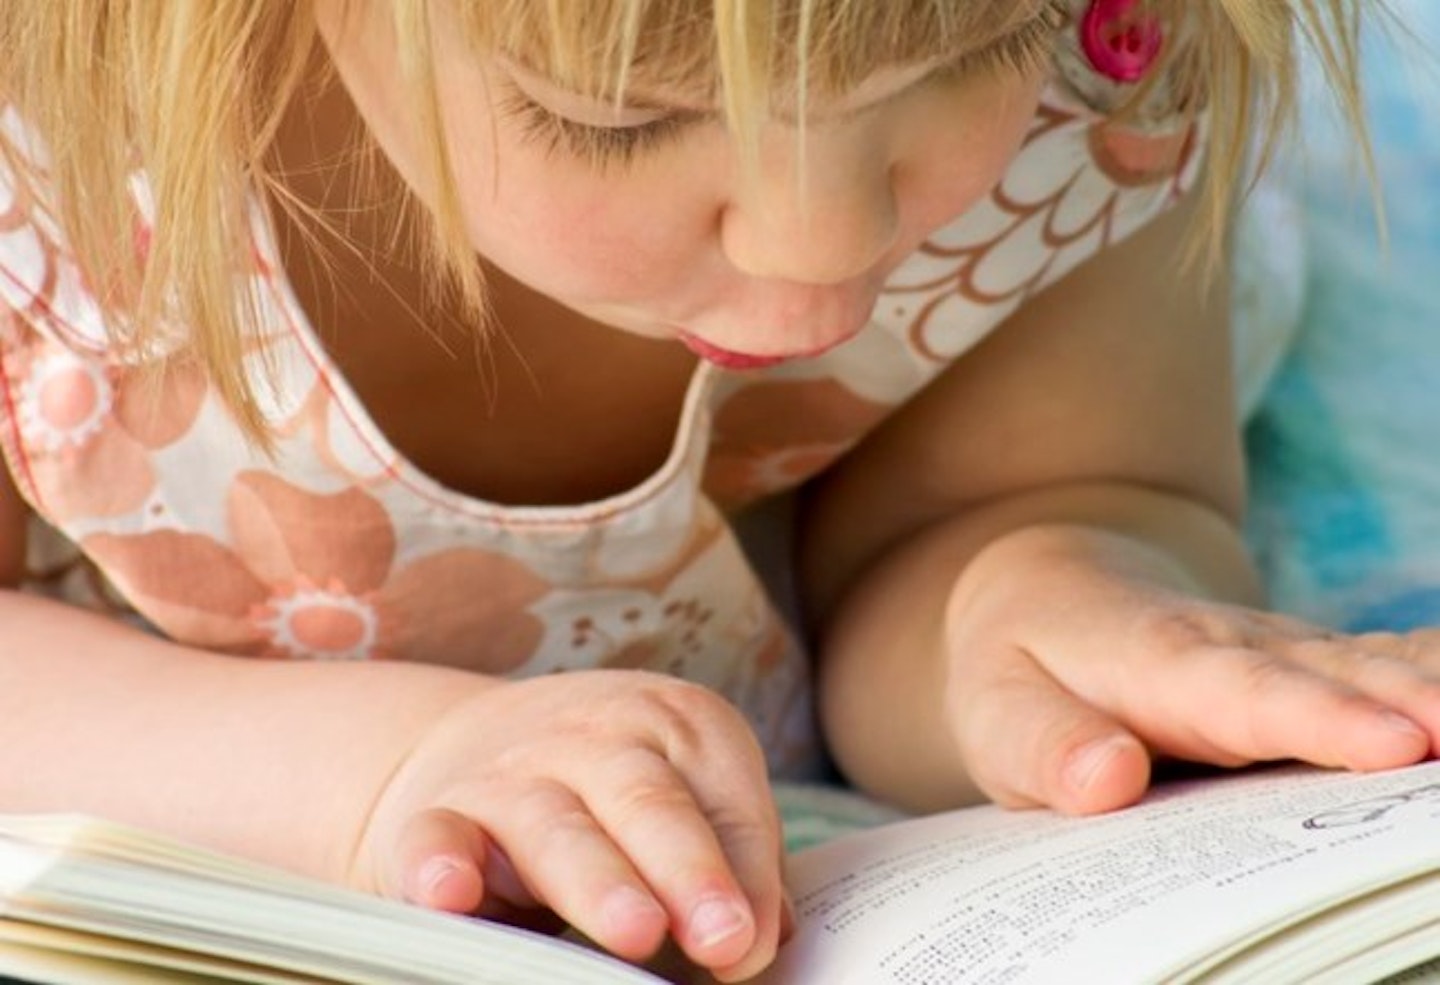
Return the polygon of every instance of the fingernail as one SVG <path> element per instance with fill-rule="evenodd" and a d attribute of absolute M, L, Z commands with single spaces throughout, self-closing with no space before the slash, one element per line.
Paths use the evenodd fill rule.
<path fill-rule="evenodd" d="M 1129 740 L 1121 736 L 1110 736 L 1082 747 L 1072 755 L 1065 769 L 1065 779 L 1070 787 L 1078 791 L 1085 791 L 1105 769 L 1114 758 L 1131 745 Z"/>
<path fill-rule="evenodd" d="M 689 925 L 696 946 L 709 949 L 749 927 L 750 919 L 748 913 L 732 902 L 720 899 L 707 899 L 696 905 L 690 914 Z"/>
<path fill-rule="evenodd" d="M 665 912 L 658 902 L 651 897 L 628 885 L 621 885 L 606 893 L 603 904 L 604 918 L 609 928 L 614 931 L 629 930 L 634 923 L 639 922 L 649 923 L 658 920 L 663 921 L 667 919 Z"/>
<path fill-rule="evenodd" d="M 430 899 L 437 895 L 444 883 L 459 871 L 459 867 L 454 860 L 446 857 L 436 857 L 426 861 L 419 871 L 417 878 L 420 899 Z"/>
<path fill-rule="evenodd" d="M 1379 714 L 1381 719 L 1392 731 L 1412 736 L 1425 734 L 1419 725 L 1410 718 L 1392 710 L 1384 709 Z"/>

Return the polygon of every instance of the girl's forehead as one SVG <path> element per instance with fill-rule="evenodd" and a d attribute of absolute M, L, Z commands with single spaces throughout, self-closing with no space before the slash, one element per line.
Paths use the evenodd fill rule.
<path fill-rule="evenodd" d="M 981 47 L 1056 7 L 1060 0 L 589 0 L 561 4 L 550 0 L 446 0 L 453 5 L 470 42 L 485 53 L 502 53 L 573 89 L 614 95 L 617 85 L 635 84 L 698 95 L 715 93 L 722 74 L 761 67 L 762 73 L 781 87 L 792 81 L 801 65 L 819 90 L 843 91 L 881 67 L 905 64 Z"/>

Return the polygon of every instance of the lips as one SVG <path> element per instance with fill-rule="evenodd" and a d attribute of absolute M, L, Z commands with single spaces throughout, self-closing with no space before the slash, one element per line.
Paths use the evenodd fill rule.
<path fill-rule="evenodd" d="M 783 356 L 750 354 L 735 352 L 716 345 L 687 332 L 681 331 L 678 335 L 679 340 L 698 357 L 723 368 L 733 370 L 754 370 L 776 365 L 792 357 Z"/>
<path fill-rule="evenodd" d="M 867 327 L 873 314 L 879 290 L 879 271 L 874 275 L 835 285 L 809 285 L 772 281 L 745 282 L 745 292 L 728 294 L 711 304 L 697 307 L 686 314 L 659 319 L 656 325 L 704 361 L 731 370 L 755 370 L 783 363 L 813 359 L 850 341 Z M 760 351 L 731 348 L 718 340 L 756 347 Z"/>
<path fill-rule="evenodd" d="M 849 340 L 853 335 L 846 336 L 815 349 L 784 354 L 760 354 L 736 352 L 717 345 L 684 330 L 677 330 L 677 338 L 698 357 L 723 368 L 731 370 L 754 370 L 776 365 L 788 361 L 814 358 Z"/>

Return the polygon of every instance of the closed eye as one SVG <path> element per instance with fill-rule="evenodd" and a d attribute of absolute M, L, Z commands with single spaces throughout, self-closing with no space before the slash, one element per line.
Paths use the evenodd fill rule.
<path fill-rule="evenodd" d="M 706 114 L 688 110 L 674 111 L 641 123 L 606 126 L 579 122 L 557 113 L 541 104 L 513 84 L 508 84 L 499 105 L 502 113 L 517 120 L 525 139 L 539 144 L 549 154 L 560 153 L 585 160 L 600 169 L 628 164 L 636 157 L 673 139 L 688 127 L 704 119 Z"/>
<path fill-rule="evenodd" d="M 540 144 L 547 154 L 562 154 L 583 160 L 600 170 L 629 164 L 638 157 L 673 140 L 690 127 L 713 118 L 713 114 L 691 109 L 677 109 L 636 124 L 599 125 L 573 120 L 539 103 L 513 82 L 505 82 L 500 104 L 501 113 L 518 121 L 524 140 Z M 1015 30 L 983 48 L 966 53 L 943 64 L 926 76 L 926 81 L 945 82 L 960 81 L 988 71 L 1012 71 L 1024 74 L 1047 63 L 1064 16 L 1059 0 L 1054 0 L 1045 10 Z"/>

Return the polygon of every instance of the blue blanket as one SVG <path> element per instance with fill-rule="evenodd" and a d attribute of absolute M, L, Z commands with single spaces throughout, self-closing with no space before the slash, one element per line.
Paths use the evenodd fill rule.
<path fill-rule="evenodd" d="M 1253 495 L 1248 531 L 1277 608 L 1350 630 L 1403 629 L 1440 622 L 1440 455 L 1436 455 L 1436 422 L 1440 417 L 1440 58 L 1440 5 L 1431 0 L 1400 0 L 1393 6 L 1411 37 L 1370 35 L 1364 54 L 1365 80 L 1388 225 L 1388 247 L 1381 249 L 1368 186 L 1330 107 L 1312 82 L 1305 87 L 1302 188 L 1308 277 L 1299 337 L 1268 388 L 1246 434 Z"/>

